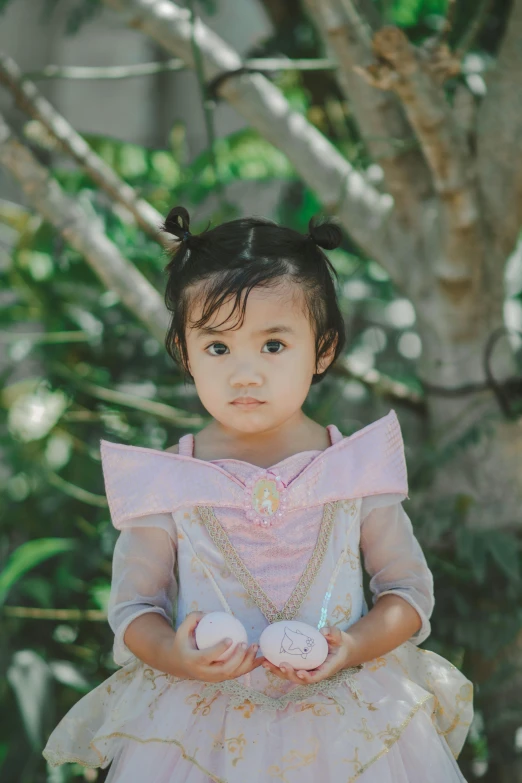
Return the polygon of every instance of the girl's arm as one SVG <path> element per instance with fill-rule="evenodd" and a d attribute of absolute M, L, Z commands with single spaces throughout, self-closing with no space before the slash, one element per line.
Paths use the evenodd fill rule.
<path fill-rule="evenodd" d="M 172 538 L 173 528 L 169 515 L 159 514 L 140 518 L 139 522 L 122 530 L 114 550 L 112 579 L 108 618 L 115 635 L 114 656 L 115 662 L 124 666 L 138 659 L 155 669 L 177 677 L 213 682 L 236 678 L 258 667 L 264 659 L 256 659 L 257 644 L 249 647 L 233 646 L 230 640 L 221 642 L 208 650 L 200 651 L 196 648 L 194 632 L 202 613 L 191 613 L 174 632 L 172 625 L 173 606 L 177 595 L 177 585 L 174 573 L 176 554 L 176 541 Z M 227 653 L 226 660 L 217 661 L 223 653 Z"/>
<path fill-rule="evenodd" d="M 131 662 L 136 654 L 127 644 L 127 628 L 140 618 L 149 624 L 152 622 L 173 635 L 172 624 L 173 607 L 177 596 L 177 585 L 174 573 L 176 554 L 176 542 L 169 533 L 172 527 L 171 520 L 164 514 L 145 517 L 140 520 L 140 526 L 133 526 L 122 530 L 115 546 L 112 567 L 112 579 L 108 610 L 108 621 L 114 633 L 114 661 L 123 666 Z"/>
<path fill-rule="evenodd" d="M 409 637 L 401 640 L 397 645 L 409 640 L 418 645 L 429 636 L 431 629 L 429 619 L 434 609 L 433 579 L 422 550 L 414 534 L 412 524 L 401 503 L 394 503 L 393 505 L 375 508 L 362 518 L 360 546 L 363 555 L 365 569 L 371 578 L 369 586 L 373 596 L 374 609 L 371 610 L 372 620 L 384 596 L 391 595 L 399 597 L 415 611 L 420 622 Z M 388 612 L 381 607 L 376 615 L 386 623 L 386 633 L 391 631 L 390 624 L 401 623 L 401 617 L 414 617 L 407 607 L 394 603 L 402 608 L 395 611 L 388 618 Z"/>
<path fill-rule="evenodd" d="M 347 632 L 342 635 L 347 648 L 347 666 L 355 666 L 382 656 L 391 651 L 410 639 L 413 635 L 421 629 L 422 623 L 418 613 L 412 606 L 397 595 L 387 594 L 380 598 L 369 613 L 349 628 Z M 329 640 L 330 633 L 325 637 Z"/>

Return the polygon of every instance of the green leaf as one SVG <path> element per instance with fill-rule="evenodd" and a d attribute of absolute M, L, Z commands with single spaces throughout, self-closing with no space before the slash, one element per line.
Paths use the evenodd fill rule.
<path fill-rule="evenodd" d="M 391 9 L 391 21 L 397 25 L 406 26 L 412 26 L 418 24 L 431 15 L 439 16 L 443 17 L 446 12 L 448 0 L 395 0 Z"/>
<path fill-rule="evenodd" d="M 482 532 L 474 531 L 464 527 L 457 529 L 455 536 L 458 560 L 469 565 L 474 575 L 475 579 L 478 583 L 484 583 L 486 576 L 487 549 L 487 543 Z"/>
<path fill-rule="evenodd" d="M 2 768 L 2 767 L 7 756 L 8 751 L 9 747 L 8 743 L 4 742 L 0 743 L 0 772 Z"/>
<path fill-rule="evenodd" d="M 514 537 L 504 533 L 492 531 L 488 537 L 488 549 L 493 559 L 505 575 L 510 579 L 520 580 L 520 569 L 518 545 Z"/>
<path fill-rule="evenodd" d="M 90 586 L 89 591 L 91 598 L 96 605 L 98 609 L 106 611 L 108 610 L 108 605 L 111 586 L 109 582 L 105 580 L 99 580 Z"/>
<path fill-rule="evenodd" d="M 263 138 L 255 130 L 245 129 L 218 140 L 214 149 L 219 179 L 222 186 L 226 186 L 236 181 L 253 181 L 262 182 L 276 179 L 289 180 L 295 177 L 293 168 L 286 156 Z M 213 193 L 216 183 L 216 178 L 212 163 L 212 156 L 206 150 L 191 165 L 185 172 L 187 195 L 191 202 L 197 204 Z"/>
<path fill-rule="evenodd" d="M 28 571 L 51 557 L 73 549 L 77 545 L 73 539 L 53 538 L 42 538 L 26 542 L 17 548 L 10 556 L 0 576 L 0 605 L 3 603 L 10 589 Z"/>

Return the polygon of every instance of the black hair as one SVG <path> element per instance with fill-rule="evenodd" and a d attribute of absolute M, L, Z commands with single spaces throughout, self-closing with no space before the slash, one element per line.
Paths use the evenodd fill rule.
<path fill-rule="evenodd" d="M 202 317 L 192 327 L 201 328 L 226 301 L 234 300 L 234 306 L 227 319 L 237 312 L 239 317 L 235 329 L 243 322 L 249 293 L 253 288 L 274 286 L 283 278 L 290 279 L 302 287 L 308 312 L 315 336 L 316 363 L 334 347 L 334 361 L 342 351 L 345 341 L 345 329 L 335 290 L 336 271 L 321 248 L 333 249 L 339 246 L 342 236 L 340 228 L 332 222 L 311 220 L 307 236 L 269 220 L 255 217 L 242 218 L 223 223 L 196 235 L 190 234 L 190 219 L 186 208 L 177 206 L 171 209 L 160 229 L 175 236 L 178 242 L 165 269 L 168 274 L 165 295 L 165 304 L 172 315 L 165 342 L 168 353 L 190 376 L 185 332 L 189 315 L 191 300 L 189 289 L 199 283 L 203 283 L 197 294 L 202 297 Z M 313 375 L 312 383 L 318 383 L 327 371 Z"/>

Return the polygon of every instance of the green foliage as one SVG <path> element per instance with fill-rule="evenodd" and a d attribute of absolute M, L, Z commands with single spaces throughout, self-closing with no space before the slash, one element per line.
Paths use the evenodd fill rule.
<path fill-rule="evenodd" d="M 448 0 L 394 0 L 390 10 L 390 21 L 398 25 L 407 27 L 417 25 L 428 17 L 439 17 L 443 18 L 447 10 Z"/>
<path fill-rule="evenodd" d="M 36 539 L 20 545 L 11 555 L 0 574 L 0 607 L 4 601 L 9 591 L 15 583 L 31 569 L 53 556 L 69 551 L 76 545 L 72 540 L 49 538 L 47 539 Z"/>

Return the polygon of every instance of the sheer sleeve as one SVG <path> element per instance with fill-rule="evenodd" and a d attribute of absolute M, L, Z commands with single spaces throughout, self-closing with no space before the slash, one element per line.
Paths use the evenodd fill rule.
<path fill-rule="evenodd" d="M 363 555 L 365 568 L 371 578 L 370 583 L 374 604 L 384 594 L 395 594 L 407 601 L 418 613 L 422 621 L 422 626 L 409 640 L 416 644 L 420 644 L 430 635 L 431 629 L 429 619 L 434 608 L 433 578 L 421 548 L 414 534 L 412 524 L 400 502 L 385 506 L 378 504 L 371 504 L 371 510 L 364 516 L 364 502 L 362 503 L 361 548 Z"/>
<path fill-rule="evenodd" d="M 134 656 L 124 643 L 124 634 L 130 623 L 139 616 L 148 612 L 159 613 L 171 624 L 173 608 L 177 593 L 177 585 L 174 571 L 176 556 L 176 543 L 172 536 L 172 519 L 167 525 L 166 514 L 145 517 L 135 521 L 133 525 L 122 530 L 115 546 L 113 558 L 112 579 L 108 610 L 108 621 L 115 635 L 114 640 L 113 654 L 115 662 L 122 666 L 132 661 Z"/>

